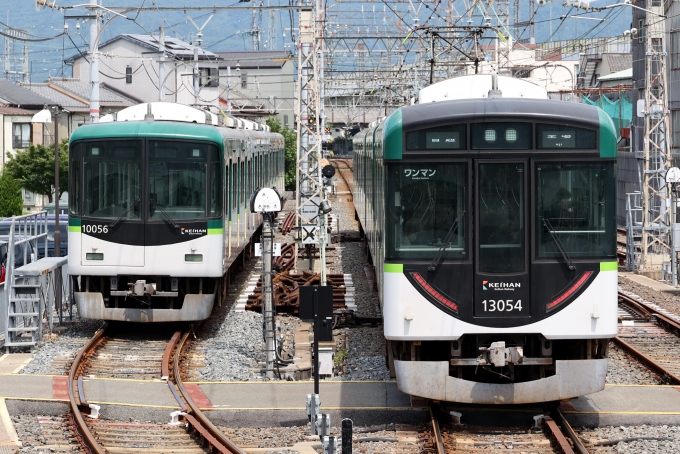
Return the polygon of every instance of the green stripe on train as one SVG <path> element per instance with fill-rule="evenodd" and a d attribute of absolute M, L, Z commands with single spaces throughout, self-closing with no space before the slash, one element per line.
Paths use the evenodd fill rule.
<path fill-rule="evenodd" d="M 207 231 L 208 235 L 219 235 L 223 234 L 224 230 L 223 228 L 217 228 L 213 229 L 209 228 Z"/>
<path fill-rule="evenodd" d="M 75 226 L 69 225 L 68 230 L 70 232 L 81 233 L 81 226 Z"/>
<path fill-rule="evenodd" d="M 615 126 L 611 118 L 601 109 L 597 107 L 600 121 L 600 147 L 599 149 L 601 158 L 617 158 L 617 140 L 618 134 L 615 128 Z"/>
<path fill-rule="evenodd" d="M 69 226 L 76 226 L 80 227 L 82 224 L 82 220 L 81 218 L 77 218 L 71 217 L 69 215 L 68 222 Z"/>
<path fill-rule="evenodd" d="M 404 264 L 391 264 L 385 263 L 384 266 L 384 272 L 399 273 L 403 273 Z"/>
<path fill-rule="evenodd" d="M 617 271 L 618 269 L 618 263 L 615 261 L 611 262 L 601 262 L 600 265 L 600 271 Z"/>
<path fill-rule="evenodd" d="M 402 110 L 398 109 L 385 120 L 384 131 L 384 148 L 383 146 L 384 159 L 402 159 L 403 146 L 402 123 Z"/>

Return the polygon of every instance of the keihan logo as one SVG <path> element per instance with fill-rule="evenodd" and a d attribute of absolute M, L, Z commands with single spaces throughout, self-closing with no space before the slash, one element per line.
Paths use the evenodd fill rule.
<path fill-rule="evenodd" d="M 180 232 L 183 236 L 184 234 L 191 235 L 203 235 L 207 233 L 206 229 L 192 229 L 182 228 L 181 227 Z"/>
<path fill-rule="evenodd" d="M 487 286 L 488 282 L 489 281 L 484 280 L 482 283 L 483 290 L 488 290 Z"/>

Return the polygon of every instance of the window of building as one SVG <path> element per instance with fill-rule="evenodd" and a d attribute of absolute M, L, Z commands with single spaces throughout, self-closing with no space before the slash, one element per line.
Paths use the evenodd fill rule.
<path fill-rule="evenodd" d="M 247 89 L 248 87 L 248 77 L 247 73 L 241 73 L 241 88 L 243 89 Z"/>
<path fill-rule="evenodd" d="M 288 115 L 283 115 L 283 126 L 286 127 L 287 127 L 289 123 L 289 119 Z"/>
<path fill-rule="evenodd" d="M 671 32 L 670 37 L 671 35 L 671 69 L 680 69 L 680 30 L 676 30 Z"/>
<path fill-rule="evenodd" d="M 31 140 L 31 123 L 13 123 L 13 148 L 28 148 L 30 144 Z"/>
<path fill-rule="evenodd" d="M 132 68 L 129 66 L 127 66 L 126 69 L 126 74 L 125 81 L 126 79 L 126 84 L 131 84 L 132 82 Z"/>
<path fill-rule="evenodd" d="M 646 22 L 644 18 L 643 19 L 639 19 L 638 24 L 638 43 L 644 43 L 646 40 Z"/>
<path fill-rule="evenodd" d="M 680 148 L 680 110 L 671 110 L 672 134 L 672 140 L 671 142 L 672 148 Z"/>

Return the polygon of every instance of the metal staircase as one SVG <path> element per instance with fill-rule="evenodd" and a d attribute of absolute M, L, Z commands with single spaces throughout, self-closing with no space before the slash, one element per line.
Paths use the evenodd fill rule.
<path fill-rule="evenodd" d="M 42 316 L 41 294 L 42 288 L 40 276 L 26 275 L 21 271 L 29 266 L 25 266 L 16 269 L 11 277 L 12 281 L 9 294 L 5 346 L 9 353 L 9 347 L 17 347 L 28 346 L 32 348 L 42 337 L 42 326 L 41 322 Z"/>

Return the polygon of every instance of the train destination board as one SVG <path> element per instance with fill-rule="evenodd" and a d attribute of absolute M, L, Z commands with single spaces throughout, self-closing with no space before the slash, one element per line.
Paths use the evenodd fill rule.
<path fill-rule="evenodd" d="M 542 131 L 541 138 L 541 148 L 575 148 L 576 144 L 576 132 L 573 130 L 564 130 L 560 131 Z"/>

